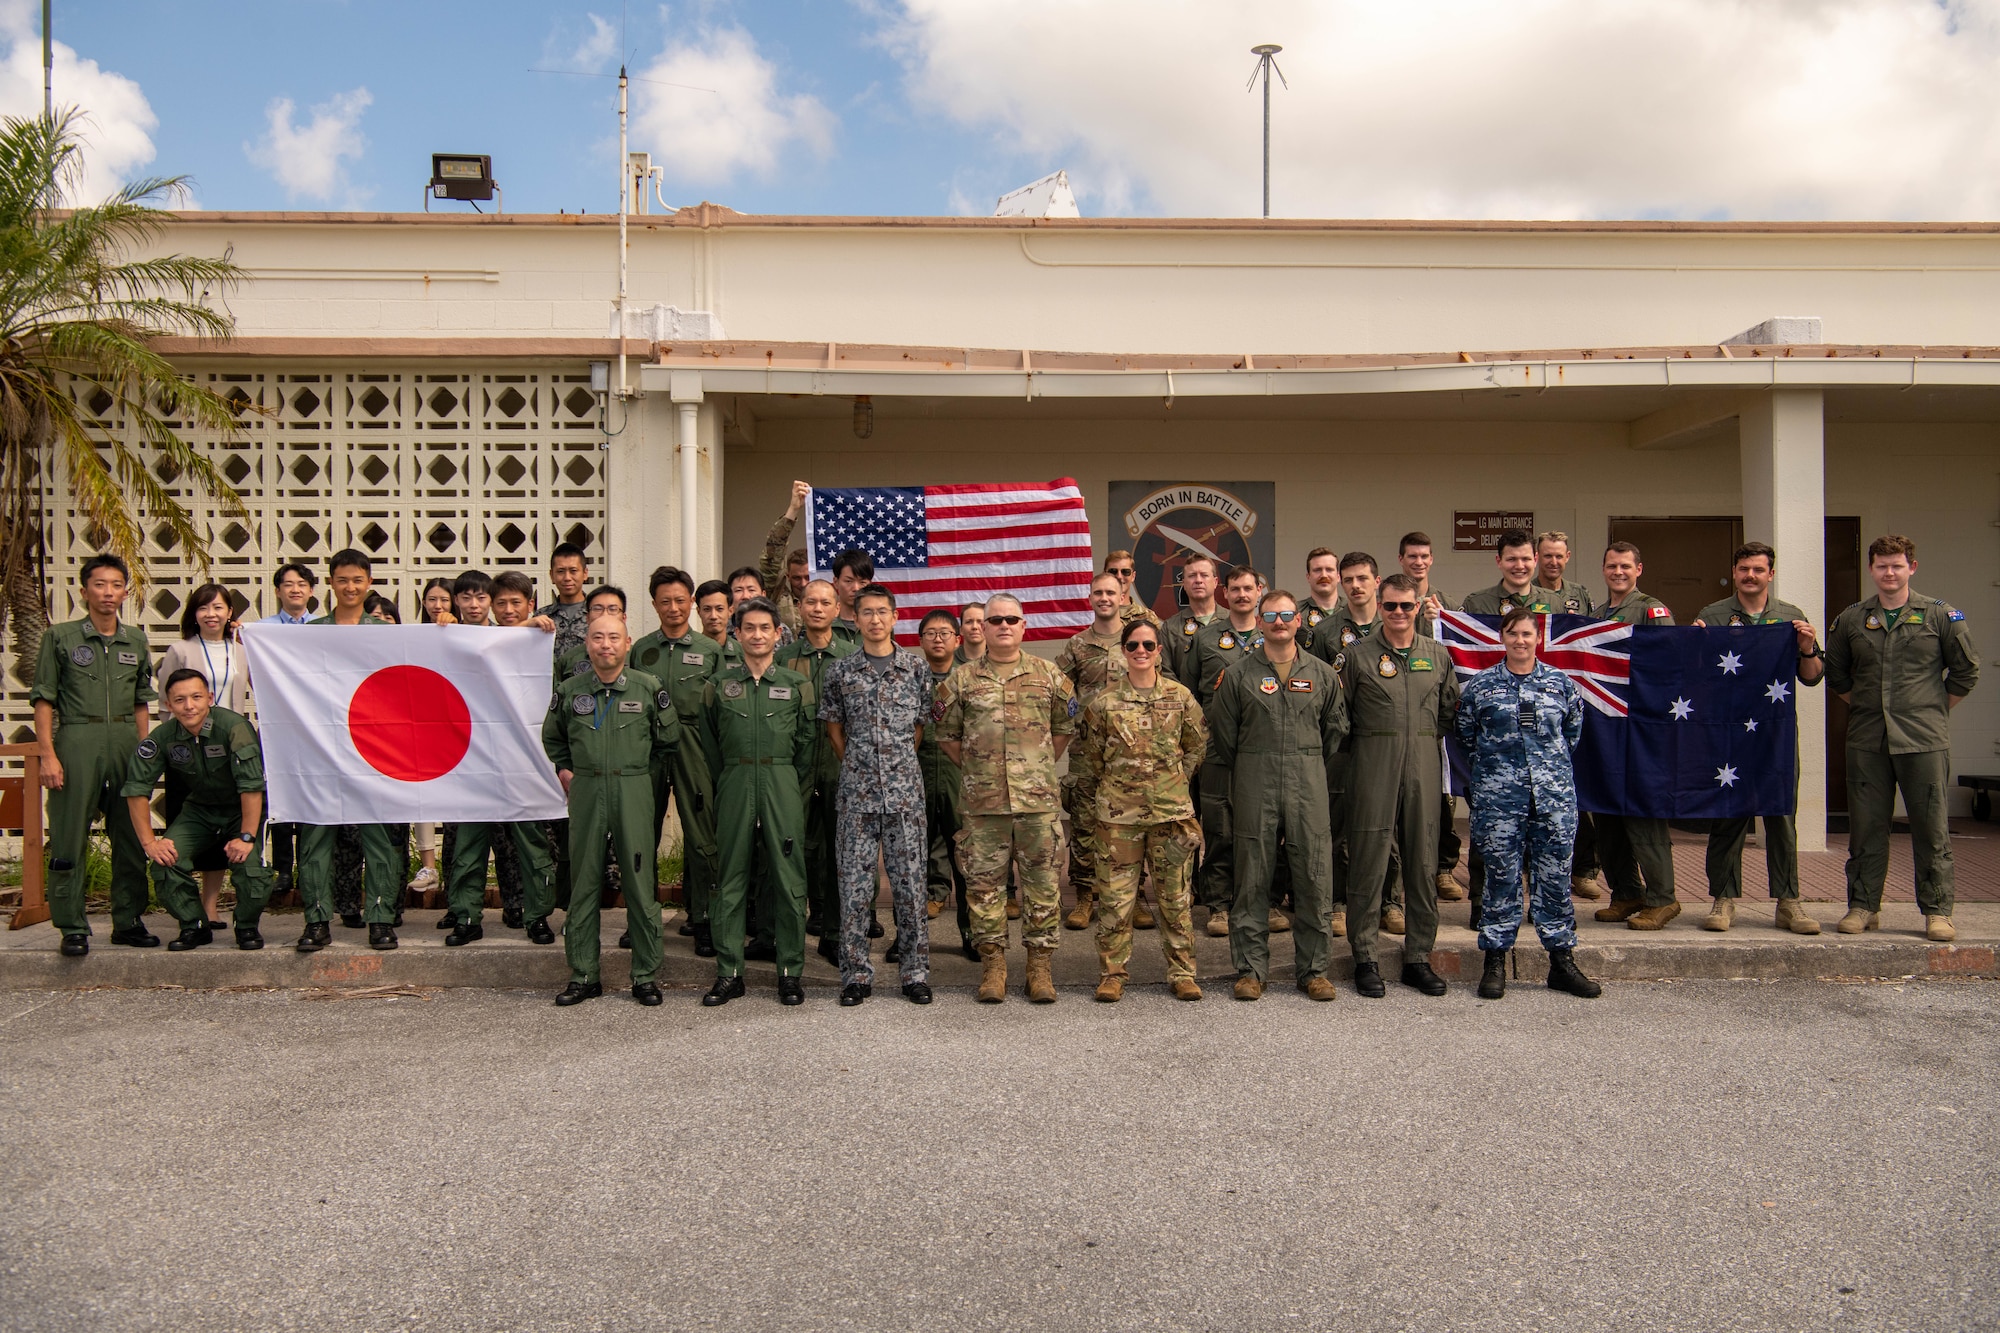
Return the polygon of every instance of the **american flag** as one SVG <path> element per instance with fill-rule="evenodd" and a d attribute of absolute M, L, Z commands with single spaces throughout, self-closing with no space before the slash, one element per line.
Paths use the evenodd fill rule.
<path fill-rule="evenodd" d="M 821 578 L 841 551 L 853 548 L 869 551 L 878 581 L 896 592 L 898 641 L 914 645 L 923 615 L 936 608 L 957 613 L 966 603 L 1006 592 L 1020 599 L 1028 616 L 1028 640 L 1065 639 L 1092 623 L 1087 597 L 1094 568 L 1088 519 L 1080 488 L 1071 478 L 1041 484 L 982 484 L 912 487 L 813 488 L 806 516 L 808 561 Z"/>
<path fill-rule="evenodd" d="M 1541 661 L 1567 675 L 1578 688 L 1586 703 L 1607 716 L 1626 717 L 1629 707 L 1625 692 L 1632 673 L 1628 643 L 1634 630 L 1628 625 L 1571 616 L 1540 615 L 1540 645 L 1536 654 Z M 1438 638 L 1451 654 L 1461 679 L 1498 665 L 1505 657 L 1504 645 L 1496 623 L 1465 613 L 1446 610 L 1439 617 Z"/>

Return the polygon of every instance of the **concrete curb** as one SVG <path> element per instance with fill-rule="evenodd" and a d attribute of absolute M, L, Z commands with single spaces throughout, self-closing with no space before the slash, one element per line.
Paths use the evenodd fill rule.
<path fill-rule="evenodd" d="M 88 957 L 60 957 L 55 931 L 45 925 L 0 937 L 0 990 L 301 988 L 354 989 L 382 986 L 561 989 L 570 975 L 560 945 L 536 946 L 489 918 L 487 938 L 463 948 L 445 948 L 431 913 L 410 912 L 398 950 L 379 952 L 367 948 L 362 933 L 334 926 L 334 945 L 317 953 L 300 955 L 290 947 L 302 919 L 293 914 L 265 918 L 265 949 L 239 952 L 225 933 L 211 946 L 184 953 L 113 946 L 100 928 Z M 1892 979 L 1940 976 L 1986 978 L 2000 976 L 1995 943 L 1982 928 L 1976 941 L 1944 946 L 1892 930 L 1859 937 L 1804 937 L 1753 931 L 1716 937 L 1677 929 L 1648 935 L 1594 925 L 1583 930 L 1575 957 L 1588 976 L 1605 982 L 1680 979 Z M 1431 964 L 1448 982 L 1473 984 L 1484 960 L 1470 932 L 1455 925 L 1442 930 Z M 960 956 L 948 918 L 933 924 L 930 984 L 942 988 L 976 986 L 979 967 Z M 1093 988 L 1099 970 L 1090 934 L 1065 931 L 1053 962 L 1059 986 Z M 675 934 L 671 917 L 661 985 L 704 989 L 714 977 L 714 963 L 694 956 L 690 941 Z M 602 981 L 608 990 L 629 988 L 630 954 L 610 946 L 623 926 L 622 912 L 605 913 Z M 1198 973 L 1212 991 L 1235 977 L 1225 941 L 1196 934 Z M 1135 935 L 1131 985 L 1160 984 L 1165 978 L 1155 932 Z M 1512 978 L 1536 984 L 1546 979 L 1546 955 L 1530 941 L 1513 952 Z M 1273 936 L 1269 982 L 1275 989 L 1294 981 L 1290 935 Z M 812 987 L 836 987 L 838 971 L 809 951 L 803 979 Z M 895 991 L 896 968 L 881 961 L 882 940 L 873 951 L 878 993 Z M 1343 941 L 1335 940 L 1330 976 L 1346 982 L 1353 972 Z M 1393 935 L 1383 939 L 1383 974 L 1393 985 L 1400 961 Z M 745 971 L 752 989 L 774 985 L 775 967 L 754 962 Z M 1024 962 L 1017 931 L 1009 950 L 1010 980 L 1018 990 Z"/>

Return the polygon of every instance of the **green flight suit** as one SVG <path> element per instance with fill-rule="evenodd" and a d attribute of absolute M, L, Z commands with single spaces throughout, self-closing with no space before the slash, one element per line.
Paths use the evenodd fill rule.
<path fill-rule="evenodd" d="M 1266 980 L 1269 966 L 1269 916 L 1281 842 L 1290 871 L 1296 983 L 1326 974 L 1332 900 L 1329 777 L 1347 726 L 1340 682 L 1330 666 L 1303 652 L 1285 667 L 1274 665 L 1261 646 L 1224 672 L 1206 713 L 1210 736 L 1208 754 L 1226 774 L 1233 847 L 1234 886 L 1229 918 L 1231 958 L 1239 975 Z"/>
<path fill-rule="evenodd" d="M 799 976 L 803 969 L 806 907 L 804 794 L 813 781 L 824 728 L 817 720 L 817 694 L 808 677 L 774 664 L 758 679 L 740 662 L 723 669 L 703 684 L 702 742 L 716 785 L 718 883 L 709 908 L 719 977 L 741 976 L 744 962 L 745 914 L 753 847 L 761 846 L 774 900 L 771 922 L 779 976 Z M 837 911 L 823 926 L 839 920 Z"/>
<path fill-rule="evenodd" d="M 838 820 L 837 800 L 841 761 L 823 724 L 817 726 L 813 747 L 811 775 L 805 788 L 805 862 L 808 917 L 837 938 L 841 914 L 836 848 Z M 826 664 L 858 651 L 858 639 L 834 625 L 827 647 L 811 648 L 801 631 L 798 640 L 776 652 L 775 664 L 808 678 L 815 701 L 821 697 Z M 759 928 L 763 933 L 772 929 L 775 906 L 775 887 L 768 876 L 760 888 Z M 769 942 L 767 936 L 760 934 L 759 943 Z"/>
<path fill-rule="evenodd" d="M 558 771 L 573 772 L 568 797 L 570 829 L 577 849 L 593 849 L 610 840 L 620 872 L 632 947 L 631 984 L 654 981 L 664 960 L 660 914 L 656 903 L 658 819 L 653 806 L 653 774 L 683 741 L 678 716 L 668 692 L 649 674 L 626 668 L 608 685 L 594 671 L 562 681 L 554 691 L 542 735 L 544 750 Z M 573 858 L 570 897 L 564 925 L 565 951 L 574 984 L 600 982 L 600 909 L 605 863 L 591 854 Z"/>
<path fill-rule="evenodd" d="M 1468 614 L 1503 615 L 1518 606 L 1537 613 L 1552 613 L 1558 610 L 1556 599 L 1531 583 L 1521 594 L 1509 593 L 1504 584 L 1499 584 L 1467 594 L 1458 609 Z"/>
<path fill-rule="evenodd" d="M 1436 871 L 1446 873 L 1457 869 L 1464 848 L 1455 828 L 1456 798 L 1447 792 L 1440 796 L 1437 835 L 1437 854 Z M 1428 581 L 1426 588 L 1418 593 L 1419 611 L 1414 618 L 1417 634 L 1435 638 L 1437 631 L 1435 618 L 1424 612 L 1423 607 L 1430 597 L 1436 597 L 1440 605 L 1447 608 L 1454 607 L 1454 599 Z M 1472 876 L 1470 893 L 1476 900 L 1482 889 L 1480 877 Z"/>
<path fill-rule="evenodd" d="M 1710 895 L 1715 898 L 1737 898 L 1742 896 L 1742 858 L 1746 840 L 1754 821 L 1752 817 L 1713 820 L 1706 847 L 1705 869 Z M 1793 815 L 1767 815 L 1763 817 L 1768 890 L 1772 899 L 1800 897 L 1796 821 Z M 1735 595 L 1702 608 L 1696 623 L 1716 627 L 1787 624 L 1808 618 L 1798 606 L 1770 597 L 1763 615 L 1752 615 Z M 1794 675 L 1801 685 L 1816 686 L 1823 677 L 1807 682 L 1795 669 Z"/>
<path fill-rule="evenodd" d="M 1380 625 L 1337 657 L 1350 744 L 1348 926 L 1352 955 L 1357 963 L 1373 960 L 1380 927 L 1382 885 L 1394 843 L 1400 847 L 1406 908 L 1403 961 L 1425 961 L 1435 943 L 1438 915 L 1436 889 L 1438 831 L 1444 776 L 1440 738 L 1452 733 L 1459 690 L 1451 658 L 1436 640 L 1419 632 L 1407 650 L 1390 645 Z"/>
<path fill-rule="evenodd" d="M 553 858 L 546 826 L 537 820 L 505 823 L 457 823 L 449 869 L 448 908 L 455 921 L 476 926 L 482 922 L 488 854 L 498 855 L 497 840 L 508 837 L 519 860 L 523 887 L 522 913 L 527 923 L 545 919 L 556 907 Z"/>
<path fill-rule="evenodd" d="M 1597 606 L 1587 588 L 1564 579 L 1557 588 L 1550 588 L 1537 582 L 1532 585 L 1531 591 L 1537 594 L 1549 604 L 1551 611 L 1563 614 L 1592 615 L 1597 613 Z"/>
<path fill-rule="evenodd" d="M 179 857 L 173 866 L 154 866 L 163 905 L 185 929 L 200 926 L 205 920 L 195 877 L 195 859 L 209 851 L 219 853 L 244 831 L 241 795 L 266 789 L 259 739 L 248 719 L 228 710 L 213 707 L 198 734 L 191 734 L 171 716 L 137 744 L 120 796 L 148 798 L 169 768 L 187 785 L 187 797 L 164 835 L 173 842 Z M 234 921 L 237 928 L 255 928 L 272 892 L 272 875 L 263 858 L 263 819 L 260 811 L 255 840 L 244 862 L 230 867 L 236 902 Z"/>
<path fill-rule="evenodd" d="M 1321 627 L 1331 621 L 1337 620 L 1346 610 L 1345 599 L 1338 597 L 1333 608 L 1323 608 L 1309 598 L 1298 606 L 1300 626 L 1296 639 L 1300 652 L 1313 652 L 1323 660 L 1328 660 L 1326 655 L 1316 652 L 1314 648 L 1315 643 L 1322 638 Z"/>
<path fill-rule="evenodd" d="M 50 703 L 55 715 L 54 749 L 64 771 L 64 786 L 47 794 L 49 871 L 46 894 L 53 925 L 62 934 L 90 934 L 85 908 L 84 866 L 91 824 L 100 813 L 104 815 L 112 859 L 111 904 L 114 931 L 140 926 L 149 902 L 148 864 L 120 794 L 139 738 L 136 720 L 139 710 L 156 699 L 150 655 L 141 629 L 121 622 L 109 637 L 97 632 L 88 617 L 50 626 L 43 635 L 29 701 Z"/>
<path fill-rule="evenodd" d="M 1329 771 L 1330 797 L 1330 830 L 1333 876 L 1333 901 L 1337 909 L 1345 911 L 1349 867 L 1351 863 L 1349 794 L 1352 736 L 1344 738 L 1334 765 Z M 1381 622 L 1379 617 L 1365 625 L 1356 621 L 1350 607 L 1344 602 L 1316 626 L 1309 652 L 1331 665 L 1341 652 L 1371 632 Z M 1391 863 L 1385 868 L 1381 895 L 1384 908 L 1403 909 L 1403 897 L 1399 855 L 1392 845 Z"/>
<path fill-rule="evenodd" d="M 1602 865 L 1614 901 L 1640 901 L 1647 907 L 1667 906 L 1675 901 L 1675 874 L 1667 819 L 1637 818 L 1598 813 L 1593 815 Z M 1618 608 L 1602 603 L 1594 613 L 1604 619 L 1637 627 L 1674 625 L 1667 606 L 1635 588 Z"/>
<path fill-rule="evenodd" d="M 393 924 L 407 866 L 407 854 L 396 849 L 385 824 L 363 824 L 354 826 L 363 853 L 365 878 L 364 920 L 368 925 Z M 332 886 L 334 842 L 337 826 L 300 823 L 298 827 L 298 882 L 307 924 L 329 922 L 334 914 Z M 385 625 L 389 622 L 365 613 L 358 623 L 363 626 Z M 308 621 L 309 626 L 333 626 L 331 614 Z"/>
<path fill-rule="evenodd" d="M 1879 911 L 1886 878 L 1890 830 L 1896 791 L 1901 790 L 1909 819 L 1918 903 L 1923 914 L 1951 916 L 1955 905 L 1955 872 L 1947 822 L 1950 757 L 1950 702 L 1969 694 L 1978 680 L 1979 659 L 1962 612 L 1937 599 L 1910 591 L 1905 606 L 1893 612 L 1881 607 L 1878 594 L 1840 613 L 1827 635 L 1827 679 L 1833 692 L 1848 696 L 1851 708 L 1846 741 L 1850 830 L 1846 877 L 1849 906 Z"/>
<path fill-rule="evenodd" d="M 935 724 L 942 711 L 941 690 L 951 673 L 929 672 L 934 705 L 919 737 L 918 756 L 925 791 L 927 848 L 927 896 L 929 901 L 942 904 L 957 896 L 956 913 L 962 939 L 970 940 L 969 902 L 965 892 L 965 882 L 954 855 L 954 838 L 963 824 L 961 770 L 944 751 Z"/>
<path fill-rule="evenodd" d="M 1186 674 L 1194 640 L 1200 630 L 1227 614 L 1218 607 L 1206 616 L 1198 616 L 1190 610 L 1183 609 L 1162 623 L 1160 627 L 1163 663 L 1175 678 L 1193 689 L 1190 677 Z"/>
<path fill-rule="evenodd" d="M 1198 808 L 1204 846 L 1197 882 L 1196 901 L 1211 911 L 1231 911 L 1235 900 L 1229 766 L 1216 757 L 1211 726 L 1211 749 L 1197 776 Z M 1220 614 L 1200 629 L 1184 656 L 1186 674 L 1176 674 L 1206 710 L 1216 697 L 1220 680 L 1227 669 L 1254 653 L 1264 643 L 1261 627 L 1242 633 L 1233 628 L 1227 613 Z"/>
<path fill-rule="evenodd" d="M 716 842 L 713 777 L 699 743 L 685 743 L 676 748 L 672 761 L 654 774 L 655 805 L 663 832 L 669 800 L 673 798 L 682 835 L 683 867 L 683 905 L 690 924 L 707 925 L 710 919 L 710 900 L 716 877 Z M 672 698 L 685 738 L 699 736 L 703 684 L 722 666 L 721 645 L 691 628 L 670 641 L 660 629 L 640 638 L 632 647 L 629 664 L 663 682 Z"/>

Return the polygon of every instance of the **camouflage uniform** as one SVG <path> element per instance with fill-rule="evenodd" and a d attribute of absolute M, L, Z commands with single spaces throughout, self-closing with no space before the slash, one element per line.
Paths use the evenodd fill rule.
<path fill-rule="evenodd" d="M 1158 628 L 1162 623 L 1158 615 L 1148 607 L 1135 601 L 1128 601 L 1119 609 L 1120 631 L 1136 620 L 1142 620 Z"/>
<path fill-rule="evenodd" d="M 804 860 L 806 873 L 808 934 L 816 923 L 822 935 L 837 933 L 842 917 L 841 883 L 836 854 L 840 761 L 822 724 L 816 730 L 811 759 L 811 775 L 802 794 L 805 803 Z M 824 648 L 813 648 L 802 636 L 792 644 L 778 649 L 773 657 L 777 666 L 806 677 L 812 685 L 815 701 L 823 697 L 825 674 L 831 663 L 858 651 L 858 638 L 842 634 L 836 627 Z M 758 941 L 765 944 L 772 919 L 773 881 L 767 876 L 759 887 Z"/>
<path fill-rule="evenodd" d="M 1591 880 L 1598 876 L 1601 869 L 1594 821 L 1590 813 L 1579 810 L 1576 834 L 1570 872 L 1573 880 Z M 1588 588 L 1563 579 L 1555 589 L 1536 582 L 1532 587 L 1546 599 L 1557 613 L 1589 616 L 1599 614 L 1597 606 Z"/>
<path fill-rule="evenodd" d="M 1082 712 L 1070 771 L 1082 804 L 1091 817 L 1095 843 L 1098 946 L 1102 976 L 1126 977 L 1131 950 L 1131 936 L 1141 872 L 1150 869 L 1157 899 L 1169 981 L 1194 978 L 1191 912 L 1192 871 L 1201 841 L 1188 784 L 1206 757 L 1207 735 L 1202 714 L 1190 691 L 1175 681 L 1162 679 L 1151 689 L 1139 689 L 1126 677 L 1099 692 Z"/>
<path fill-rule="evenodd" d="M 1070 637 L 1054 663 L 1071 681 L 1080 709 L 1086 709 L 1097 696 L 1126 675 L 1120 642 L 1128 617 L 1108 636 L 1099 635 L 1094 625 Z M 1068 870 L 1070 886 L 1081 904 L 1089 898 L 1095 886 L 1091 806 L 1088 798 L 1079 794 L 1074 762 L 1062 782 L 1063 806 L 1069 820 Z"/>
<path fill-rule="evenodd" d="M 1204 845 L 1197 887 L 1197 900 L 1212 912 L 1228 912 L 1235 900 L 1229 766 L 1211 753 L 1198 774 L 1199 816 Z M 1206 710 L 1211 705 L 1224 671 L 1255 652 L 1265 641 L 1261 628 L 1239 633 L 1224 613 L 1202 628 L 1185 654 L 1186 674 L 1179 676 Z"/>
<path fill-rule="evenodd" d="M 915 745 L 918 731 L 929 719 L 932 702 L 927 663 L 913 651 L 892 649 L 887 670 L 874 668 L 864 649 L 834 662 L 826 669 L 818 715 L 821 724 L 837 723 L 844 728 L 837 829 L 840 901 L 841 972 L 843 984 L 872 984 L 874 976 L 867 936 L 877 890 L 877 855 L 890 881 L 903 985 L 928 980 L 928 918 L 924 907 L 925 809 L 923 774 Z"/>
<path fill-rule="evenodd" d="M 1628 817 L 1599 813 L 1594 818 L 1605 875 L 1614 901 L 1640 901 L 1647 907 L 1662 907 L 1676 902 L 1674 870 L 1667 819 Z M 1674 625 L 1670 611 L 1664 604 L 1634 588 L 1619 607 L 1601 606 L 1595 612 L 1606 620 L 1637 627 Z"/>
<path fill-rule="evenodd" d="M 789 630 L 796 634 L 802 630 L 802 625 L 791 589 L 786 577 L 791 537 L 795 527 L 795 520 L 782 514 L 770 528 L 759 562 L 759 572 L 767 591 L 767 595 L 778 609 L 781 628 Z"/>
<path fill-rule="evenodd" d="M 1577 810 L 1571 753 L 1583 734 L 1582 696 L 1565 674 L 1537 661 L 1526 675 L 1516 675 L 1503 663 L 1472 677 L 1459 697 L 1455 729 L 1470 758 L 1471 835 L 1485 872 L 1478 945 L 1485 952 L 1505 952 L 1514 946 L 1523 912 L 1522 889 L 1524 862 L 1530 892 L 1529 913 L 1544 949 L 1573 949 L 1577 938 L 1568 881 Z"/>
<path fill-rule="evenodd" d="M 1007 939 L 1006 886 L 1010 863 L 1018 867 L 1023 909 L 1023 943 L 1032 949 L 1054 950 L 1059 938 L 1060 791 L 1056 773 L 1056 740 L 1072 736 L 1079 707 L 1067 677 L 1046 660 L 1024 653 L 1004 665 L 985 658 L 956 668 L 940 690 L 932 709 L 941 741 L 960 744 L 964 825 L 957 837 L 962 870 L 967 880 L 973 943 L 1004 945 Z"/>
<path fill-rule="evenodd" d="M 535 614 L 550 618 L 555 624 L 553 652 L 558 656 L 583 644 L 587 625 L 588 599 L 580 599 L 573 603 L 555 602 L 538 609 Z"/>
<path fill-rule="evenodd" d="M 1303 652 L 1281 668 L 1259 648 L 1225 672 L 1207 716 L 1212 732 L 1209 756 L 1227 772 L 1236 877 L 1229 918 L 1231 957 L 1239 975 L 1267 979 L 1272 882 L 1281 841 L 1292 873 L 1295 979 L 1300 985 L 1327 972 L 1331 895 L 1328 776 L 1347 726 L 1340 683 L 1330 666 Z"/>

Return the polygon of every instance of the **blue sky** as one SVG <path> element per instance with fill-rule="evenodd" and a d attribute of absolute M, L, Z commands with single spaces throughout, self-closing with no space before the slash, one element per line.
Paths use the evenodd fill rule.
<path fill-rule="evenodd" d="M 984 214 L 999 193 L 1065 167 L 1086 214 L 1250 215 L 1259 207 L 1259 101 L 1245 87 L 1256 42 L 1278 41 L 1289 85 L 1274 94 L 1273 212 L 1308 217 L 1988 218 L 2000 215 L 2000 123 L 1991 112 L 1991 72 L 2000 62 L 2000 0 L 1283 0 L 680 0 L 620 7 L 614 0 L 55 0 L 59 97 L 92 113 L 91 191 L 145 172 L 192 174 L 199 206 L 220 209 L 417 209 L 432 150 L 491 152 L 511 211 L 609 210 L 616 195 L 612 80 L 528 72 L 535 66 L 615 71 L 621 52 L 646 83 L 636 84 L 633 146 L 664 166 L 670 203 L 711 199 L 751 213 Z M 36 0 L 0 0 L 0 113 L 30 113 L 40 105 Z"/>

